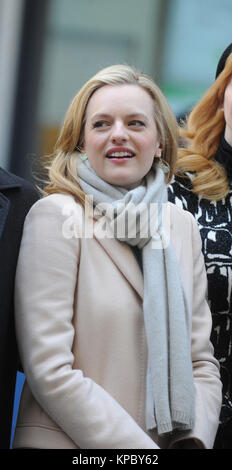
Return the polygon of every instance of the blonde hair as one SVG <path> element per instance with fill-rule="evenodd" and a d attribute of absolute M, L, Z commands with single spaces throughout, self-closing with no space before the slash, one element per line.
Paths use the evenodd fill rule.
<path fill-rule="evenodd" d="M 178 148 L 177 173 L 184 177 L 186 172 L 196 172 L 192 180 L 193 188 L 193 192 L 200 195 L 209 200 L 220 200 L 228 194 L 229 190 L 229 185 L 226 173 L 223 167 L 213 158 L 217 150 L 219 144 L 220 138 L 225 126 L 225 121 L 223 109 L 222 110 L 225 90 L 232 76 L 232 54 L 230 54 L 227 59 L 225 67 L 213 84 L 207 91 L 199 102 L 190 113 L 185 126 L 180 129 L 180 134 L 184 139 L 184 148 Z"/>
<path fill-rule="evenodd" d="M 169 176 L 169 181 L 173 175 L 177 154 L 178 128 L 175 117 L 161 91 L 151 78 L 129 66 L 125 65 L 115 65 L 106 68 L 100 71 L 87 82 L 76 95 L 68 108 L 63 125 L 55 147 L 52 161 L 48 168 L 49 172 L 49 183 L 45 188 L 45 194 L 50 194 L 56 192 L 68 193 L 74 196 L 80 203 L 84 204 L 85 200 L 85 195 L 79 186 L 76 165 L 77 151 L 81 152 L 84 144 L 84 133 L 86 114 L 86 108 L 91 97 L 96 90 L 107 85 L 114 85 L 131 84 L 140 86 L 149 93 L 154 103 L 154 117 L 162 147 L 162 158 L 168 165 L 170 169 Z"/>

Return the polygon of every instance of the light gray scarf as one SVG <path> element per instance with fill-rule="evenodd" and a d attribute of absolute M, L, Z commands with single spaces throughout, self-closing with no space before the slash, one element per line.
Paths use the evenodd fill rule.
<path fill-rule="evenodd" d="M 82 161 L 78 156 L 78 173 L 80 185 L 85 194 L 93 196 L 93 206 L 102 205 L 102 212 L 107 218 L 106 203 L 110 204 L 113 211 L 108 217 L 116 237 L 132 246 L 138 246 L 142 251 L 144 286 L 143 310 L 148 352 L 146 400 L 146 426 L 147 430 L 157 429 L 158 434 L 171 433 L 174 429 L 183 430 L 193 429 L 194 421 L 194 393 L 191 355 L 190 332 L 191 328 L 189 324 L 187 308 L 184 296 L 177 262 L 174 251 L 165 238 L 165 233 L 162 226 L 162 209 L 167 201 L 167 191 L 162 169 L 158 167 L 156 173 L 150 172 L 144 179 L 144 184 L 130 190 L 109 184 L 103 180 L 95 173 L 88 160 Z M 128 222 L 125 236 L 116 236 L 121 225 L 134 209 L 141 207 L 142 202 L 147 208 L 153 205 L 157 210 L 151 211 L 149 221 L 140 210 L 142 217 L 131 218 L 136 221 L 133 228 Z M 142 236 L 141 222 L 149 226 L 146 237 Z M 134 229 L 135 236 L 131 237 Z"/>

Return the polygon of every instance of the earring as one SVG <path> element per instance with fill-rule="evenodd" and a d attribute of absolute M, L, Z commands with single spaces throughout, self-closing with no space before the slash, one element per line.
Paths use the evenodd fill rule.
<path fill-rule="evenodd" d="M 88 158 L 86 154 L 81 154 L 80 157 L 82 161 L 86 161 Z"/>
<path fill-rule="evenodd" d="M 159 158 L 159 167 L 163 170 L 164 174 L 166 174 L 170 173 L 170 168 L 168 163 L 161 158 Z"/>
<path fill-rule="evenodd" d="M 160 146 L 156 152 L 155 157 L 159 158 L 160 159 L 161 159 L 162 153 L 162 148 L 161 150 Z"/>

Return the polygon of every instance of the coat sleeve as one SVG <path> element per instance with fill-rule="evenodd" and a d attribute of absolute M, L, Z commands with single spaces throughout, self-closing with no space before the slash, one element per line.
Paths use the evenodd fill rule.
<path fill-rule="evenodd" d="M 73 368 L 74 359 L 72 349 L 75 333 L 72 321 L 73 317 L 73 306 L 78 270 L 78 264 L 81 247 L 80 239 L 75 237 L 67 237 L 62 229 L 64 220 L 62 212 L 65 197 L 69 203 L 72 198 L 62 195 L 51 195 L 37 202 L 30 211 L 26 219 L 17 270 L 15 295 L 17 335 L 22 362 L 28 383 L 36 400 L 45 411 L 72 440 L 79 447 L 101 449 L 114 448 L 151 449 L 158 448 L 154 442 L 137 424 L 112 396 L 90 378 L 84 376 L 82 371 Z"/>
<path fill-rule="evenodd" d="M 197 224 L 193 216 L 189 212 L 185 211 L 185 215 L 189 220 L 191 227 L 192 238 L 188 242 L 193 244 L 188 249 L 193 251 L 192 264 L 193 275 L 192 314 L 192 332 L 191 343 L 192 361 L 195 392 L 195 426 L 192 432 L 175 434 L 173 436 L 170 447 L 178 448 L 181 440 L 181 446 L 185 446 L 183 439 L 190 439 L 191 441 L 186 442 L 186 447 L 190 448 L 196 444 L 198 447 L 203 448 L 212 449 L 218 427 L 222 398 L 222 387 L 219 370 L 219 364 L 214 355 L 214 350 L 210 339 L 212 324 L 212 316 L 207 301 L 207 279 L 203 255 L 201 250 L 202 246 L 201 239 Z"/>

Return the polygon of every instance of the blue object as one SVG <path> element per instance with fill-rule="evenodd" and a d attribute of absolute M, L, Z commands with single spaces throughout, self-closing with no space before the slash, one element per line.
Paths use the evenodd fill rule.
<path fill-rule="evenodd" d="M 18 411 L 20 400 L 20 398 L 21 394 L 25 379 L 25 375 L 23 373 L 19 372 L 17 372 L 16 385 L 14 401 L 13 416 L 12 422 L 11 439 L 10 447 L 12 448 L 13 439 L 16 425 L 17 419 Z"/>

